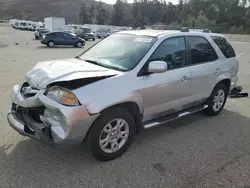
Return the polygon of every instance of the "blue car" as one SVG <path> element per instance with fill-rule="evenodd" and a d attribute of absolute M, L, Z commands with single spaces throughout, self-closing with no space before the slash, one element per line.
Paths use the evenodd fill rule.
<path fill-rule="evenodd" d="M 65 32 L 51 32 L 43 35 L 41 39 L 41 43 L 47 45 L 47 46 L 52 48 L 53 47 L 56 45 L 72 45 L 72 46 L 80 48 L 85 45 L 85 40 L 81 38 L 76 36 L 76 35 Z"/>

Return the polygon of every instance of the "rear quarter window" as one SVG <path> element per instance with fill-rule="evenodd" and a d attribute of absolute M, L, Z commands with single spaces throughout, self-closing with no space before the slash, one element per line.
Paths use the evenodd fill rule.
<path fill-rule="evenodd" d="M 223 54 L 226 58 L 231 58 L 236 56 L 235 52 L 232 46 L 226 38 L 221 36 L 211 36 L 212 39 L 220 49 Z"/>

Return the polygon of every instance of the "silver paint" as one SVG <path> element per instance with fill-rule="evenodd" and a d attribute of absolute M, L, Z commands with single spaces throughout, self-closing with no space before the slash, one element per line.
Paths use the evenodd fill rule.
<path fill-rule="evenodd" d="M 170 31 L 124 31 L 120 33 L 152 36 L 157 37 L 157 41 L 140 62 L 133 70 L 126 72 L 117 71 L 98 66 L 75 58 L 49 61 L 39 63 L 30 71 L 26 75 L 27 82 L 33 87 L 40 89 L 35 96 L 28 98 L 23 97 L 20 93 L 20 88 L 18 85 L 14 86 L 11 96 L 12 102 L 24 107 L 34 107 L 45 106 L 46 110 L 45 117 L 52 125 L 52 136 L 56 143 L 79 143 L 83 140 L 92 124 L 102 111 L 102 110 L 121 103 L 131 102 L 137 105 L 143 117 L 143 121 L 152 118 L 157 114 L 165 112 L 172 109 L 176 110 L 180 110 L 186 105 L 199 101 L 203 101 L 210 96 L 215 85 L 222 80 L 228 79 L 231 80 L 231 90 L 237 83 L 238 79 L 237 75 L 239 66 L 236 58 L 226 59 L 210 37 L 210 35 L 216 35 L 211 33 L 205 33 Z M 137 77 L 138 73 L 162 41 L 168 38 L 178 36 L 185 36 L 187 35 L 197 35 L 205 37 L 215 49 L 219 57 L 216 61 L 197 65 L 184 67 L 160 73 L 156 73 Z M 82 105 L 77 107 L 70 107 L 62 105 L 50 99 L 44 95 L 47 85 L 55 82 L 66 81 L 110 75 L 115 75 L 115 76 L 72 90 Z M 14 120 L 10 113 L 8 117 L 10 124 L 17 130 L 20 124 Z"/>

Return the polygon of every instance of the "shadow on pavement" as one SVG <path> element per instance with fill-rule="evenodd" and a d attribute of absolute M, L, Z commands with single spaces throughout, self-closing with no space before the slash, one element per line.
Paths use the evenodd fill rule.
<path fill-rule="evenodd" d="M 184 179 L 177 174 L 178 170 L 173 165 L 171 161 L 165 160 L 162 166 L 172 165 L 171 173 L 168 168 L 161 167 L 160 163 L 155 163 L 154 159 L 158 158 L 157 153 L 151 152 L 147 152 L 146 148 L 150 149 L 153 143 L 160 146 L 166 137 L 170 143 L 179 145 L 182 141 L 185 147 L 185 139 L 190 139 L 184 135 L 180 135 L 191 129 L 198 134 L 205 134 L 202 129 L 214 129 L 219 129 L 221 133 L 214 132 L 224 139 L 235 139 L 227 137 L 228 131 L 234 131 L 234 125 L 239 129 L 244 130 L 247 125 L 250 126 L 250 119 L 232 111 L 224 110 L 222 114 L 214 118 L 208 117 L 198 113 L 170 123 L 170 125 L 157 127 L 146 131 L 142 131 L 136 138 L 134 143 L 126 153 L 120 158 L 114 161 L 108 162 L 99 162 L 90 157 L 85 150 L 83 146 L 78 146 L 70 148 L 56 148 L 52 146 L 45 145 L 36 141 L 30 139 L 26 139 L 10 146 L 2 146 L 0 149 L 0 187 L 60 187 L 84 187 L 90 185 L 94 187 L 98 187 L 102 185 L 110 186 L 115 182 L 117 186 L 121 186 L 129 182 L 132 186 L 137 186 L 139 183 L 125 178 L 120 179 L 120 173 L 130 174 L 133 176 L 143 176 L 145 186 L 149 183 L 145 179 L 150 178 L 151 174 L 163 173 L 166 176 L 170 176 L 178 180 L 172 184 L 169 181 L 169 187 L 179 187 L 184 184 L 190 186 L 189 182 L 192 177 L 192 173 L 187 175 Z M 153 171 L 145 174 L 141 161 L 145 161 L 147 157 L 151 163 Z M 175 156 L 175 152 L 166 152 L 162 147 L 163 154 L 168 155 Z M 175 162 L 181 164 L 186 161 L 180 161 L 176 156 Z M 180 140 L 175 140 L 175 134 L 183 138 Z M 197 173 L 202 174 L 203 172 L 197 166 Z M 188 169 L 192 167 L 183 165 L 181 168 Z M 193 155 L 192 150 L 185 155 Z M 198 160 L 206 162 L 206 157 Z M 190 166 L 194 167 L 196 164 L 191 162 Z M 233 126 L 227 129 L 229 124 Z M 122 168 L 120 172 L 116 170 Z M 214 151 L 206 151 L 209 152 L 216 152 Z M 215 166 L 215 172 L 217 167 Z M 166 141 L 164 144 L 167 145 Z"/>
<path fill-rule="evenodd" d="M 56 49 L 82 49 L 85 47 L 83 46 L 82 48 L 78 48 L 73 46 L 55 46 L 52 48 L 49 47 L 45 45 L 43 46 L 39 46 L 35 48 L 40 49 L 53 49 L 51 50 Z"/>

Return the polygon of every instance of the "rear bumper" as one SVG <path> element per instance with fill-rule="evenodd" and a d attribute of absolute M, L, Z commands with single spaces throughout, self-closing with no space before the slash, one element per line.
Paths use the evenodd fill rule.
<path fill-rule="evenodd" d="M 93 36 L 86 36 L 83 38 L 88 39 L 95 39 L 95 37 Z"/>
<path fill-rule="evenodd" d="M 89 129 L 94 121 L 99 115 L 99 114 L 90 115 L 87 110 L 86 106 L 78 106 L 74 107 L 66 106 L 62 105 L 47 97 L 42 92 L 38 92 L 35 96 L 26 98 L 20 94 L 20 88 L 17 84 L 13 89 L 11 96 L 11 104 L 10 109 L 7 115 L 7 119 L 11 127 L 23 136 L 27 136 L 44 142 L 58 145 L 79 144 L 83 141 L 86 136 Z"/>
<path fill-rule="evenodd" d="M 238 77 L 235 77 L 231 79 L 230 91 L 235 87 L 237 86 L 238 81 Z"/>

